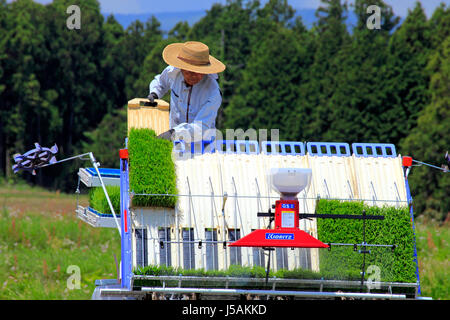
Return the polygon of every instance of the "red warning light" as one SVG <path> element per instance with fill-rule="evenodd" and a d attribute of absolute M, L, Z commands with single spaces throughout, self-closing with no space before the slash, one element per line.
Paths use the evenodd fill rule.
<path fill-rule="evenodd" d="M 129 155 L 128 153 L 128 149 L 120 149 L 119 151 L 119 155 L 120 159 L 128 159 Z"/>
<path fill-rule="evenodd" d="M 411 167 L 412 165 L 412 159 L 413 161 L 412 157 L 407 156 L 403 156 L 402 161 L 402 165 L 405 167 Z"/>

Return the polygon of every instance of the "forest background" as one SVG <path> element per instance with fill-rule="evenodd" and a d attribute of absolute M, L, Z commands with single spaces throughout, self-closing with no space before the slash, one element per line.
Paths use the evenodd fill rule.
<path fill-rule="evenodd" d="M 378 0 L 355 0 L 352 6 L 341 0 L 322 0 L 322 4 L 316 11 L 316 21 L 309 29 L 286 0 L 270 0 L 263 5 L 258 1 L 230 0 L 223 4 L 213 4 L 203 17 L 192 25 L 181 20 L 168 32 L 162 32 L 160 21 L 153 16 L 145 22 L 137 20 L 124 29 L 113 15 L 104 18 L 97 0 L 57 0 L 45 5 L 28 0 L 18 0 L 10 3 L 0 0 L 0 182 L 10 184 L 20 180 L 52 190 L 73 192 L 80 163 L 74 162 L 38 170 L 36 177 L 26 173 L 12 174 L 13 154 L 33 149 L 35 141 L 47 147 L 57 144 L 59 148 L 58 159 L 92 151 L 103 167 L 118 167 L 118 149 L 123 147 L 127 128 L 125 107 L 129 99 L 148 96 L 148 83 L 166 66 L 160 54 L 168 43 L 196 40 L 206 43 L 213 54 L 228 66 L 219 78 L 224 100 L 218 114 L 217 128 L 223 131 L 227 128 L 280 129 L 280 140 L 385 143 L 394 143 L 398 153 L 438 166 L 445 163 L 444 156 L 450 145 L 450 6 L 441 4 L 428 19 L 419 1 L 402 21 L 385 2 Z M 448 220 L 450 209 L 450 180 L 447 173 L 426 166 L 414 167 L 408 178 L 413 195 L 415 215 L 440 222 Z M 82 17 L 80 29 L 67 29 L 67 8 L 74 4 L 80 7 Z M 380 29 L 372 29 L 367 26 L 369 4 L 381 8 Z M 350 27 L 345 22 L 350 12 L 356 16 L 356 23 Z"/>

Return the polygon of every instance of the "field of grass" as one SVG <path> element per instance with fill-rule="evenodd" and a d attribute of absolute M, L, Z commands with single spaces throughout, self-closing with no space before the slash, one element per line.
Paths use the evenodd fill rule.
<path fill-rule="evenodd" d="M 422 296 L 432 297 L 434 299 L 441 299 L 450 300 L 450 249 L 449 245 L 450 239 L 450 222 L 443 225 L 430 222 L 424 223 L 419 221 L 416 225 L 416 239 L 418 251 L 419 270 L 422 292 Z"/>
<path fill-rule="evenodd" d="M 117 278 L 116 266 L 114 256 L 120 261 L 120 239 L 117 229 L 93 228 L 75 217 L 76 195 L 60 194 L 39 189 L 22 186 L 13 188 L 1 186 L 0 194 L 0 299 L 9 300 L 23 299 L 34 300 L 90 299 L 95 286 L 95 279 L 113 279 Z M 80 198 L 80 204 L 87 204 L 88 198 L 86 194 Z"/>
<path fill-rule="evenodd" d="M 9 300 L 26 299 L 33 300 L 90 299 L 95 286 L 94 281 L 98 279 L 113 279 L 117 277 L 114 254 L 120 262 L 120 238 L 116 229 L 93 228 L 75 217 L 76 196 L 48 191 L 21 185 L 15 186 L 1 185 L 0 193 L 0 299 Z M 430 222 L 426 223 L 418 221 L 416 225 L 416 234 L 422 295 L 438 299 L 450 299 L 449 249 L 450 227 L 448 223 L 442 226 Z M 80 269 L 80 286 L 74 288 L 72 279 L 75 275 L 71 268 Z M 83 206 L 89 202 L 88 195 L 82 195 L 79 200 Z"/>

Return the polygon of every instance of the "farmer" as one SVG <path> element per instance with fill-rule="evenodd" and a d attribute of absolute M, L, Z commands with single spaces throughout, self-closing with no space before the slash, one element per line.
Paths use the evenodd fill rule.
<path fill-rule="evenodd" d="M 189 41 L 184 43 L 173 43 L 165 47 L 162 54 L 164 61 L 169 65 L 150 82 L 148 99 L 153 103 L 155 99 L 163 97 L 170 88 L 171 92 L 169 124 L 170 129 L 157 137 L 168 140 L 178 139 L 181 135 L 186 142 L 186 137 L 192 142 L 202 141 L 208 129 L 215 129 L 215 121 L 222 99 L 217 79 L 217 73 L 222 72 L 226 68 L 224 64 L 209 54 L 209 47 L 201 42 Z"/>

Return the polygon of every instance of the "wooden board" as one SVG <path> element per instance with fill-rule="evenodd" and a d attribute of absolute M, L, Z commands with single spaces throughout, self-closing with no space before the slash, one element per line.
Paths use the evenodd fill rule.
<path fill-rule="evenodd" d="M 128 110 L 127 114 L 128 128 L 128 133 L 131 128 L 149 128 L 154 130 L 157 135 L 169 130 L 169 105 L 166 101 L 158 99 L 154 100 L 159 104 L 155 107 L 151 106 L 145 106 L 144 103 L 148 103 L 150 101 L 145 98 L 134 98 L 128 102 Z"/>

